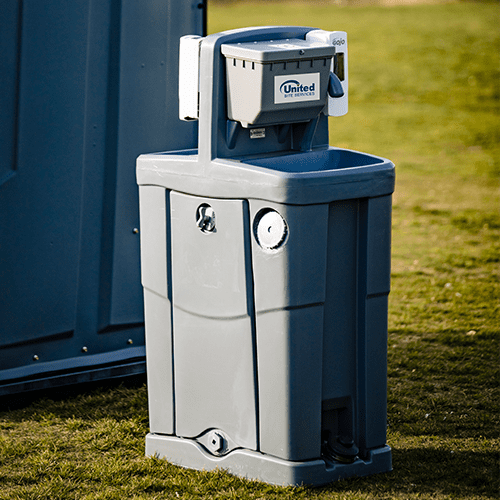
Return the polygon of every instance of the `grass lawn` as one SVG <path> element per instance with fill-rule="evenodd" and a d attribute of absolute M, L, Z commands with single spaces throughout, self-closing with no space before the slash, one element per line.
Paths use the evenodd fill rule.
<path fill-rule="evenodd" d="M 499 496 L 500 403 L 499 398 L 500 282 L 500 8 L 498 3 L 466 2 L 387 7 L 340 7 L 312 1 L 300 3 L 219 3 L 209 6 L 209 32 L 254 25 L 302 25 L 349 32 L 350 110 L 345 117 L 331 119 L 331 144 L 389 157 L 396 165 L 397 179 L 393 211 L 392 284 L 389 315 L 388 443 L 393 449 L 393 473 L 338 482 L 323 488 L 281 488 L 235 478 L 221 471 L 209 473 L 184 470 L 163 461 L 144 457 L 144 439 L 148 430 L 147 391 L 142 379 L 120 386 L 110 384 L 60 395 L 50 393 L 22 405 L 0 400 L 0 499 L 159 499 L 163 498 L 424 499 L 493 499 Z"/>

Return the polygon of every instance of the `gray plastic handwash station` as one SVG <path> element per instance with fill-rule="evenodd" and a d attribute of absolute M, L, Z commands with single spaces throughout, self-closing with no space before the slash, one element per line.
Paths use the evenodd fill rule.
<path fill-rule="evenodd" d="M 208 470 L 219 467 L 238 475 L 281 485 L 322 484 L 349 476 L 361 476 L 391 470 L 391 449 L 386 445 L 387 307 L 390 279 L 391 196 L 394 186 L 394 165 L 384 158 L 329 146 L 328 115 L 339 116 L 347 111 L 347 39 L 344 32 L 327 32 L 304 27 L 266 27 L 229 31 L 204 37 L 187 36 L 180 39 L 180 118 L 199 120 L 199 149 L 142 155 L 136 164 L 140 195 L 142 280 L 144 288 L 150 432 L 146 439 L 146 454 L 163 457 L 180 466 Z"/>

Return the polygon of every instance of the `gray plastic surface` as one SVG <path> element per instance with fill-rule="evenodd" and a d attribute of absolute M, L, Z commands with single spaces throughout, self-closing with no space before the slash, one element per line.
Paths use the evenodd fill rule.
<path fill-rule="evenodd" d="M 331 60 L 335 53 L 335 46 L 295 39 L 284 40 L 229 44 L 222 44 L 221 51 L 226 57 L 227 92 L 228 119 L 242 123 L 243 127 L 293 123 L 310 120 L 316 117 L 326 105 L 330 73 Z M 294 90 L 286 93 L 282 89 Z"/>
<path fill-rule="evenodd" d="M 300 60 L 306 60 L 317 59 L 332 58 L 335 52 L 335 46 L 317 42 L 311 42 L 303 39 L 293 38 L 282 40 L 270 40 L 230 44 L 223 44 L 221 47 L 221 52 L 227 59 L 234 58 L 244 60 L 264 63 L 277 62 L 296 62 Z"/>
<path fill-rule="evenodd" d="M 288 461 L 268 455 L 243 449 L 238 449 L 226 456 L 219 457 L 211 455 L 200 445 L 194 441 L 161 435 L 148 434 L 146 438 L 146 455 L 163 457 L 175 464 L 185 467 L 208 471 L 218 468 L 224 469 L 233 474 L 249 479 L 256 479 L 280 486 L 300 486 L 305 485 L 320 486 L 335 481 L 354 476 L 361 477 L 392 469 L 391 449 L 386 446 L 370 451 L 365 460 L 357 459 L 353 464 L 342 464 L 338 462 L 326 461 L 322 459 L 307 461 Z"/>
<path fill-rule="evenodd" d="M 146 439 L 146 454 L 162 456 L 179 465 L 201 469 L 226 468 L 232 473 L 277 484 L 322 484 L 345 477 L 391 470 L 391 450 L 386 444 L 387 299 L 390 281 L 390 245 L 391 197 L 394 187 L 394 164 L 383 158 L 328 146 L 323 141 L 328 137 L 327 122 L 318 119 L 311 151 L 300 151 L 308 127 L 298 124 L 286 129 L 283 143 L 275 126 L 266 127 L 266 138 L 251 139 L 248 130 L 239 130 L 231 158 L 225 135 L 210 125 L 224 123 L 224 73 L 217 71 L 200 96 L 200 149 L 144 155 L 137 161 L 137 180 L 140 187 L 142 230 L 143 261 L 151 432 Z M 306 34 L 305 28 L 267 28 L 214 35 L 202 43 L 202 68 L 221 68 L 220 43 L 227 40 Z M 329 452 L 339 435 L 353 440 L 360 453 L 351 463 L 340 464 Z"/>

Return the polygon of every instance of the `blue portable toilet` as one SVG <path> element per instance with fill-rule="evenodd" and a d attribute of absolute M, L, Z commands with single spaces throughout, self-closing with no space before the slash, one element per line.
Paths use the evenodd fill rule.
<path fill-rule="evenodd" d="M 138 198 L 135 177 L 135 159 L 141 152 L 193 147 L 197 140 L 197 125 L 178 120 L 177 80 L 179 38 L 186 33 L 205 33 L 206 2 L 195 0 L 74 0 L 70 2 L 63 0 L 3 0 L 0 19 L 0 51 L 2 74 L 0 81 L 0 333 L 0 395 L 145 372 L 143 299 L 140 279 Z"/>

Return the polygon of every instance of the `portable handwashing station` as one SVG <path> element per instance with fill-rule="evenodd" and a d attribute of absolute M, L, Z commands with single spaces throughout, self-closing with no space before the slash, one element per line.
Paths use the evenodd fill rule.
<path fill-rule="evenodd" d="M 391 197 L 394 187 L 394 165 L 389 160 L 359 152 L 329 146 L 328 117 L 347 113 L 348 74 L 347 39 L 345 32 L 328 32 L 305 27 L 260 27 L 223 32 L 205 37 L 187 36 L 180 39 L 179 118 L 199 120 L 199 149 L 141 155 L 136 162 L 140 199 L 142 281 L 144 287 L 150 432 L 146 438 L 146 454 L 158 456 L 185 467 L 208 470 L 219 467 L 237 475 L 282 485 L 319 485 L 350 476 L 362 476 L 391 470 L 391 449 L 386 445 L 387 337 L 387 305 L 390 283 Z"/>

